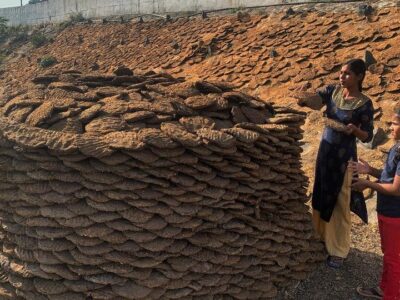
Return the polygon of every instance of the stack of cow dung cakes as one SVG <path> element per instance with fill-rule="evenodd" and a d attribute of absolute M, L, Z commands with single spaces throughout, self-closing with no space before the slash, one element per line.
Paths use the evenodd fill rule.
<path fill-rule="evenodd" d="M 303 279 L 323 256 L 321 244 L 314 239 L 306 201 L 307 178 L 301 172 L 299 142 L 304 115 L 281 107 L 274 107 L 246 94 L 234 90 L 228 84 L 200 81 L 192 83 L 176 79 L 167 74 L 149 73 L 138 75 L 121 66 L 112 75 L 96 74 L 82 74 L 74 70 L 36 77 L 27 88 L 3 100 L 0 112 L 0 200 L 1 229 L 0 280 L 9 298 L 40 299 L 167 299 L 226 298 L 243 299 L 274 298 L 279 289 L 294 280 Z"/>

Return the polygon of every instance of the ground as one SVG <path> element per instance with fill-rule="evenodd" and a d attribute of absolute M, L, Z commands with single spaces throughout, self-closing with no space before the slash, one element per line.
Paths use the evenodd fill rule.
<path fill-rule="evenodd" d="M 370 221 L 368 225 L 364 224 L 353 214 L 352 239 L 351 251 L 342 268 L 337 270 L 328 267 L 323 263 L 313 272 L 309 276 L 305 281 L 298 283 L 282 292 L 277 300 L 344 300 L 359 300 L 364 298 L 357 295 L 356 286 L 376 286 L 379 282 L 382 265 L 382 253 L 380 247 L 380 241 L 377 221 L 375 209 L 375 199 L 371 199 L 367 201 L 369 213 Z"/>

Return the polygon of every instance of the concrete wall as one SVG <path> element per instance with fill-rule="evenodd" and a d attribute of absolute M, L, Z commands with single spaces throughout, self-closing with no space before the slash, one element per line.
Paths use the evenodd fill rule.
<path fill-rule="evenodd" d="M 276 4 L 291 2 L 295 3 L 301 1 L 273 0 L 50 0 L 36 4 L 19 7 L 7 8 L 0 9 L 0 15 L 8 19 L 10 25 L 27 24 L 36 24 L 48 22 L 60 22 L 69 19 L 70 14 L 82 13 L 85 18 L 98 18 L 116 15 L 135 15 L 152 13 L 161 14 L 170 13 L 189 12 L 228 8 L 247 7 Z M 310 0 L 304 0 L 300 2 L 310 2 Z"/>

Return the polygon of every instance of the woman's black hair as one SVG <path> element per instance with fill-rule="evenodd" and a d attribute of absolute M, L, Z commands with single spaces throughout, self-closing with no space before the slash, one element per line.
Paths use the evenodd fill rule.
<path fill-rule="evenodd" d="M 351 59 L 344 65 L 348 65 L 351 71 L 357 75 L 362 75 L 362 77 L 360 81 L 358 86 L 361 93 L 362 89 L 362 84 L 366 74 L 366 67 L 365 62 L 361 59 Z"/>

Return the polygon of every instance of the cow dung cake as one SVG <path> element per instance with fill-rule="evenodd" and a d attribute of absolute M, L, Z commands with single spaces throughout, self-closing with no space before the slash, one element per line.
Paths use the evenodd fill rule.
<path fill-rule="evenodd" d="M 294 280 L 304 279 L 308 273 L 323 257 L 323 246 L 314 238 L 306 197 L 307 179 L 301 171 L 300 152 L 304 114 L 291 109 L 275 105 L 238 91 L 231 84 L 208 81 L 187 82 L 163 73 L 150 72 L 139 74 L 125 67 L 120 67 L 112 74 L 83 74 L 75 70 L 37 76 L 20 92 L 1 100 L 0 112 L 0 209 L 1 231 L 0 276 L 2 297 L 10 299 L 227 299 L 275 298 L 278 290 Z"/>

